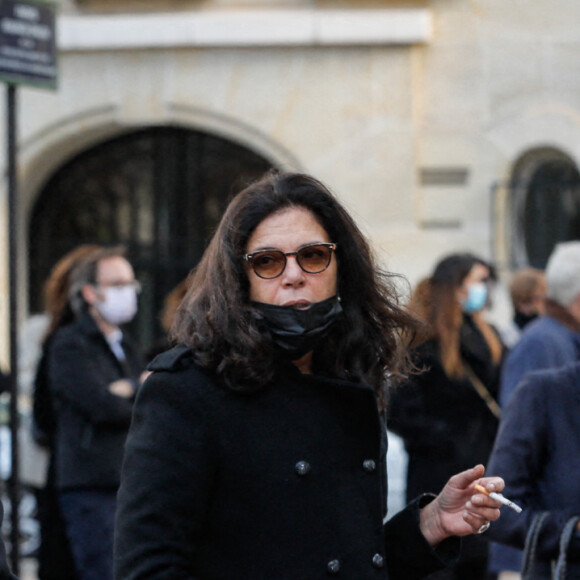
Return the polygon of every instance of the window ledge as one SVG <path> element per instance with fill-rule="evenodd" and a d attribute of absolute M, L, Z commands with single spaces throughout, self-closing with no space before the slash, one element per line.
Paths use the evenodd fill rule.
<path fill-rule="evenodd" d="M 432 35 L 432 19 L 430 11 L 424 8 L 411 9 L 375 9 L 329 10 L 302 9 L 290 10 L 265 10 L 119 15 L 62 15 L 57 24 L 60 51 L 110 50 L 197 47 L 248 47 L 362 45 L 416 44 L 429 42 Z"/>

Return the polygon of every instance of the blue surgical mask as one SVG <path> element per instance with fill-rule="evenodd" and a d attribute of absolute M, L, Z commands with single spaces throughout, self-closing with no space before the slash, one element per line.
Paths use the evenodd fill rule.
<path fill-rule="evenodd" d="M 482 310 L 486 304 L 487 298 L 487 287 L 485 283 L 481 282 L 472 284 L 468 288 L 468 295 L 461 303 L 462 308 L 464 313 L 470 314 Z"/>

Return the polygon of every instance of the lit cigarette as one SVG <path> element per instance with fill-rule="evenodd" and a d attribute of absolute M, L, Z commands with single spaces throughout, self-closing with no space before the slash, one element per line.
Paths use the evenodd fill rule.
<path fill-rule="evenodd" d="M 518 513 L 522 513 L 522 508 L 510 500 L 504 497 L 502 494 L 494 492 L 490 492 L 481 485 L 474 485 L 475 489 L 480 492 L 492 498 L 509 507 Z"/>

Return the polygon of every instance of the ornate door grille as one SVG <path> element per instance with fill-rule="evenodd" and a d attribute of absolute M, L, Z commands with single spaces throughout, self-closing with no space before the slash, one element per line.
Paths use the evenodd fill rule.
<path fill-rule="evenodd" d="M 42 287 L 51 269 L 61 256 L 79 244 L 94 243 L 106 245 L 123 244 L 128 248 L 130 259 L 143 286 L 140 302 L 140 314 L 133 330 L 145 347 L 161 336 L 158 317 L 164 298 L 189 272 L 198 262 L 219 220 L 229 198 L 245 185 L 272 167 L 270 162 L 242 146 L 210 134 L 177 128 L 157 127 L 129 133 L 108 141 L 81 153 L 57 171 L 40 194 L 31 214 L 29 234 L 29 303 L 31 312 L 42 312 Z"/>
<path fill-rule="evenodd" d="M 514 206 L 515 228 L 514 256 L 516 265 L 520 266 L 528 264 L 541 269 L 545 268 L 548 258 L 557 243 L 567 241 L 580 239 L 580 175 L 574 163 L 566 158 L 539 159 L 524 173 L 512 187 L 512 198 Z"/>

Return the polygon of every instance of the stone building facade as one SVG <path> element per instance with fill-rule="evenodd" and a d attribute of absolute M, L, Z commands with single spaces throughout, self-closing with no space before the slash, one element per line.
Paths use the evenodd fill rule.
<path fill-rule="evenodd" d="M 27 88 L 19 89 L 20 273 L 22 320 L 38 309 L 42 278 L 59 255 L 80 241 L 120 241 L 136 247 L 138 267 L 153 287 L 172 255 L 182 259 L 168 278 L 172 284 L 198 259 L 207 235 L 192 245 L 167 241 L 179 228 L 179 207 L 193 213 L 203 205 L 206 235 L 230 191 L 219 192 L 220 159 L 251 167 L 254 174 L 269 166 L 311 173 L 330 186 L 354 214 L 387 268 L 414 282 L 428 273 L 437 259 L 450 251 L 471 250 L 496 261 L 502 276 L 527 263 L 541 266 L 556 241 L 580 237 L 580 201 L 578 165 L 580 150 L 580 3 L 570 0 L 338 0 L 60 0 L 57 26 L 60 52 L 59 90 L 50 92 Z M 196 186 L 195 176 L 176 166 L 183 137 L 192 149 L 212 142 L 213 160 Z M 144 316 L 153 318 L 168 283 L 145 295 Z M 7 328 L 7 275 L 0 286 L 0 319 Z M 150 156 L 169 131 L 178 139 L 158 157 Z M 100 188 L 113 192 L 114 206 L 107 214 Z M 194 218 L 182 231 L 193 236 L 200 222 Z M 160 167 L 145 178 L 149 161 Z M 193 154 L 182 159 L 183 165 L 195 165 Z"/>

